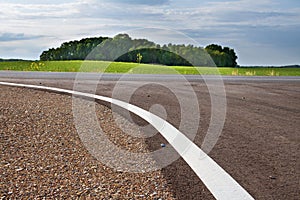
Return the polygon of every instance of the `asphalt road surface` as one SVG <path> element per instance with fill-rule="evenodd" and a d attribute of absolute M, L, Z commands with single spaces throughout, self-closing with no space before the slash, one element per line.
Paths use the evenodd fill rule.
<path fill-rule="evenodd" d="M 94 92 L 100 95 L 116 98 L 126 101 L 148 110 L 159 104 L 165 109 L 153 109 L 154 113 L 166 118 L 170 123 L 179 128 L 182 119 L 185 127 L 198 126 L 197 133 L 194 141 L 198 146 L 202 145 L 208 130 L 212 114 L 211 109 L 213 98 L 220 99 L 224 96 L 210 93 L 205 81 L 212 83 L 223 80 L 226 97 L 226 118 L 222 133 L 213 149 L 208 154 L 249 192 L 256 199 L 299 199 L 299 188 L 300 168 L 299 157 L 300 139 L 299 135 L 300 129 L 300 78 L 296 77 L 236 77 L 226 76 L 221 78 L 214 76 L 186 76 L 182 79 L 176 75 L 125 75 L 127 76 L 108 74 L 104 75 L 90 74 L 85 74 L 80 80 L 76 79 L 76 73 L 4 72 L 0 72 L 0 81 L 42 85 L 68 89 L 73 89 L 75 81 L 86 92 Z M 182 159 L 180 159 L 161 170 L 172 188 L 174 195 L 177 199 L 196 199 L 200 196 L 206 199 L 212 198 L 199 179 Z M 157 145 L 166 142 L 158 134 L 146 140 L 150 150 L 156 149 Z M 130 116 L 136 124 L 147 127 L 147 123 L 134 116 Z M 195 120 L 192 112 L 199 109 L 200 114 L 200 121 Z M 198 101 L 198 106 L 195 110 L 193 100 L 195 94 Z M 184 120 L 181 112 L 192 114 Z M 192 106 L 182 111 L 182 102 L 187 105 Z M 215 87 L 222 87 L 216 83 Z M 122 110 L 118 111 L 122 114 Z"/>
<path fill-rule="evenodd" d="M 119 81 L 121 77 L 123 81 L 174 81 L 178 80 L 178 75 L 165 75 L 143 74 L 113 74 L 85 73 L 81 73 L 82 74 L 80 77 L 87 80 L 99 80 L 99 79 L 107 81 Z M 5 78 L 16 79 L 42 79 L 49 80 L 53 79 L 58 80 L 62 79 L 65 80 L 75 80 L 79 73 L 71 72 L 32 72 L 10 71 L 0 71 L 0 78 L 5 79 Z M 279 81 L 293 81 L 300 82 L 299 77 L 289 76 L 268 76 L 270 77 L 264 76 L 265 77 L 259 76 L 222 76 L 221 80 L 228 81 L 239 81 L 243 82 L 248 81 L 262 81 L 266 82 Z M 183 75 L 184 78 L 189 81 L 201 81 L 205 79 L 211 80 L 220 79 L 220 76 L 209 75 L 205 76 L 193 75 Z"/>

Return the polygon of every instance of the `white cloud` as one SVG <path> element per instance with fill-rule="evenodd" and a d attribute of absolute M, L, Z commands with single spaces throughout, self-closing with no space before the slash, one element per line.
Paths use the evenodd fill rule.
<path fill-rule="evenodd" d="M 262 46 L 270 43 L 269 39 L 263 37 L 265 31 L 270 34 L 272 31 L 279 32 L 275 38 L 287 42 L 289 38 L 279 37 L 282 30 L 289 30 L 290 40 L 295 39 L 295 31 L 292 27 L 300 27 L 300 8 L 294 7 L 286 7 L 283 10 L 277 0 L 265 0 L 255 1 L 251 0 L 221 1 L 223 0 L 209 1 L 187 0 L 183 2 L 178 0 L 160 0 L 150 1 L 128 0 L 124 1 L 118 0 L 108 1 L 86 0 L 71 1 L 58 3 L 59 1 L 52 3 L 40 3 L 34 0 L 32 4 L 20 3 L 21 1 L 13 0 L 12 3 L 0 3 L 1 8 L 0 15 L 0 25 L 6 29 L 0 31 L 18 36 L 23 33 L 26 36 L 36 37 L 35 40 L 31 40 L 36 46 L 32 52 L 37 53 L 36 49 L 40 46 L 41 50 L 46 47 L 58 46 L 61 42 L 91 36 L 112 36 L 120 32 L 124 32 L 133 29 L 147 27 L 153 27 L 180 30 L 204 44 L 208 42 L 222 43 L 228 45 L 235 45 L 239 43 L 247 43 L 251 48 L 251 43 L 255 38 Z M 26 41 L 15 38 L 18 43 L 11 43 L 12 46 L 20 45 L 19 49 L 30 49 L 31 45 Z M 3 47 L 3 42 L 0 41 L 0 57 L 6 54 L 4 48 L 9 47 L 7 42 Z M 172 37 L 168 34 L 161 34 L 160 40 L 166 40 Z M 273 47 L 277 45 L 281 45 L 279 41 L 274 41 Z M 242 44 L 237 48 L 245 48 Z M 249 30 L 253 31 L 252 35 L 248 33 Z M 253 45 L 253 49 L 257 47 Z"/>

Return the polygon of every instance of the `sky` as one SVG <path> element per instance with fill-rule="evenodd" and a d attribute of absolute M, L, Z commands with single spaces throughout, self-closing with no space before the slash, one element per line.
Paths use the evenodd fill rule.
<path fill-rule="evenodd" d="M 0 0 L 0 58 L 39 59 L 39 55 L 45 50 L 54 47 L 59 47 L 62 42 L 97 36 L 107 36 L 112 37 L 120 33 L 127 33 L 134 38 L 145 38 L 161 44 L 176 43 L 192 43 L 202 47 L 214 43 L 234 48 L 238 56 L 238 64 L 243 65 L 281 65 L 300 64 L 300 0 L 183 0 L 74 0 L 46 0 L 42 1 Z"/>

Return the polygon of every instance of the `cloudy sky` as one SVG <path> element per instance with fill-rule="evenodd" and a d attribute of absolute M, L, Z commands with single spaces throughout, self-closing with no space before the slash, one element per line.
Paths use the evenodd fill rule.
<path fill-rule="evenodd" d="M 194 39 L 199 46 L 204 46 L 215 43 L 234 48 L 239 56 L 238 63 L 242 65 L 269 65 L 300 64 L 300 0 L 168 0 L 71 0 L 45 0 L 41 1 L 35 0 L 0 0 L 0 58 L 11 58 L 38 59 L 42 51 L 52 47 L 57 47 L 63 42 L 93 36 L 113 36 L 119 33 L 127 32 L 133 37 L 143 37 L 159 43 L 189 43 L 189 38 Z"/>

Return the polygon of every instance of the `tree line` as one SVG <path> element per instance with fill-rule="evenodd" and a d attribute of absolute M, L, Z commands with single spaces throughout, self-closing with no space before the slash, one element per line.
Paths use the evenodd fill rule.
<path fill-rule="evenodd" d="M 151 63 L 174 66 L 213 66 L 215 64 L 221 67 L 225 66 L 229 67 L 233 67 L 237 66 L 237 57 L 235 51 L 228 47 L 224 47 L 214 44 L 209 45 L 204 48 L 191 45 L 166 44 L 161 46 L 145 39 L 132 39 L 128 34 L 119 34 L 112 38 L 104 37 L 85 38 L 79 41 L 72 41 L 63 43 L 60 47 L 47 50 L 42 52 L 39 59 L 43 61 L 62 60 L 94 60 L 117 61 L 128 62 Z"/>

